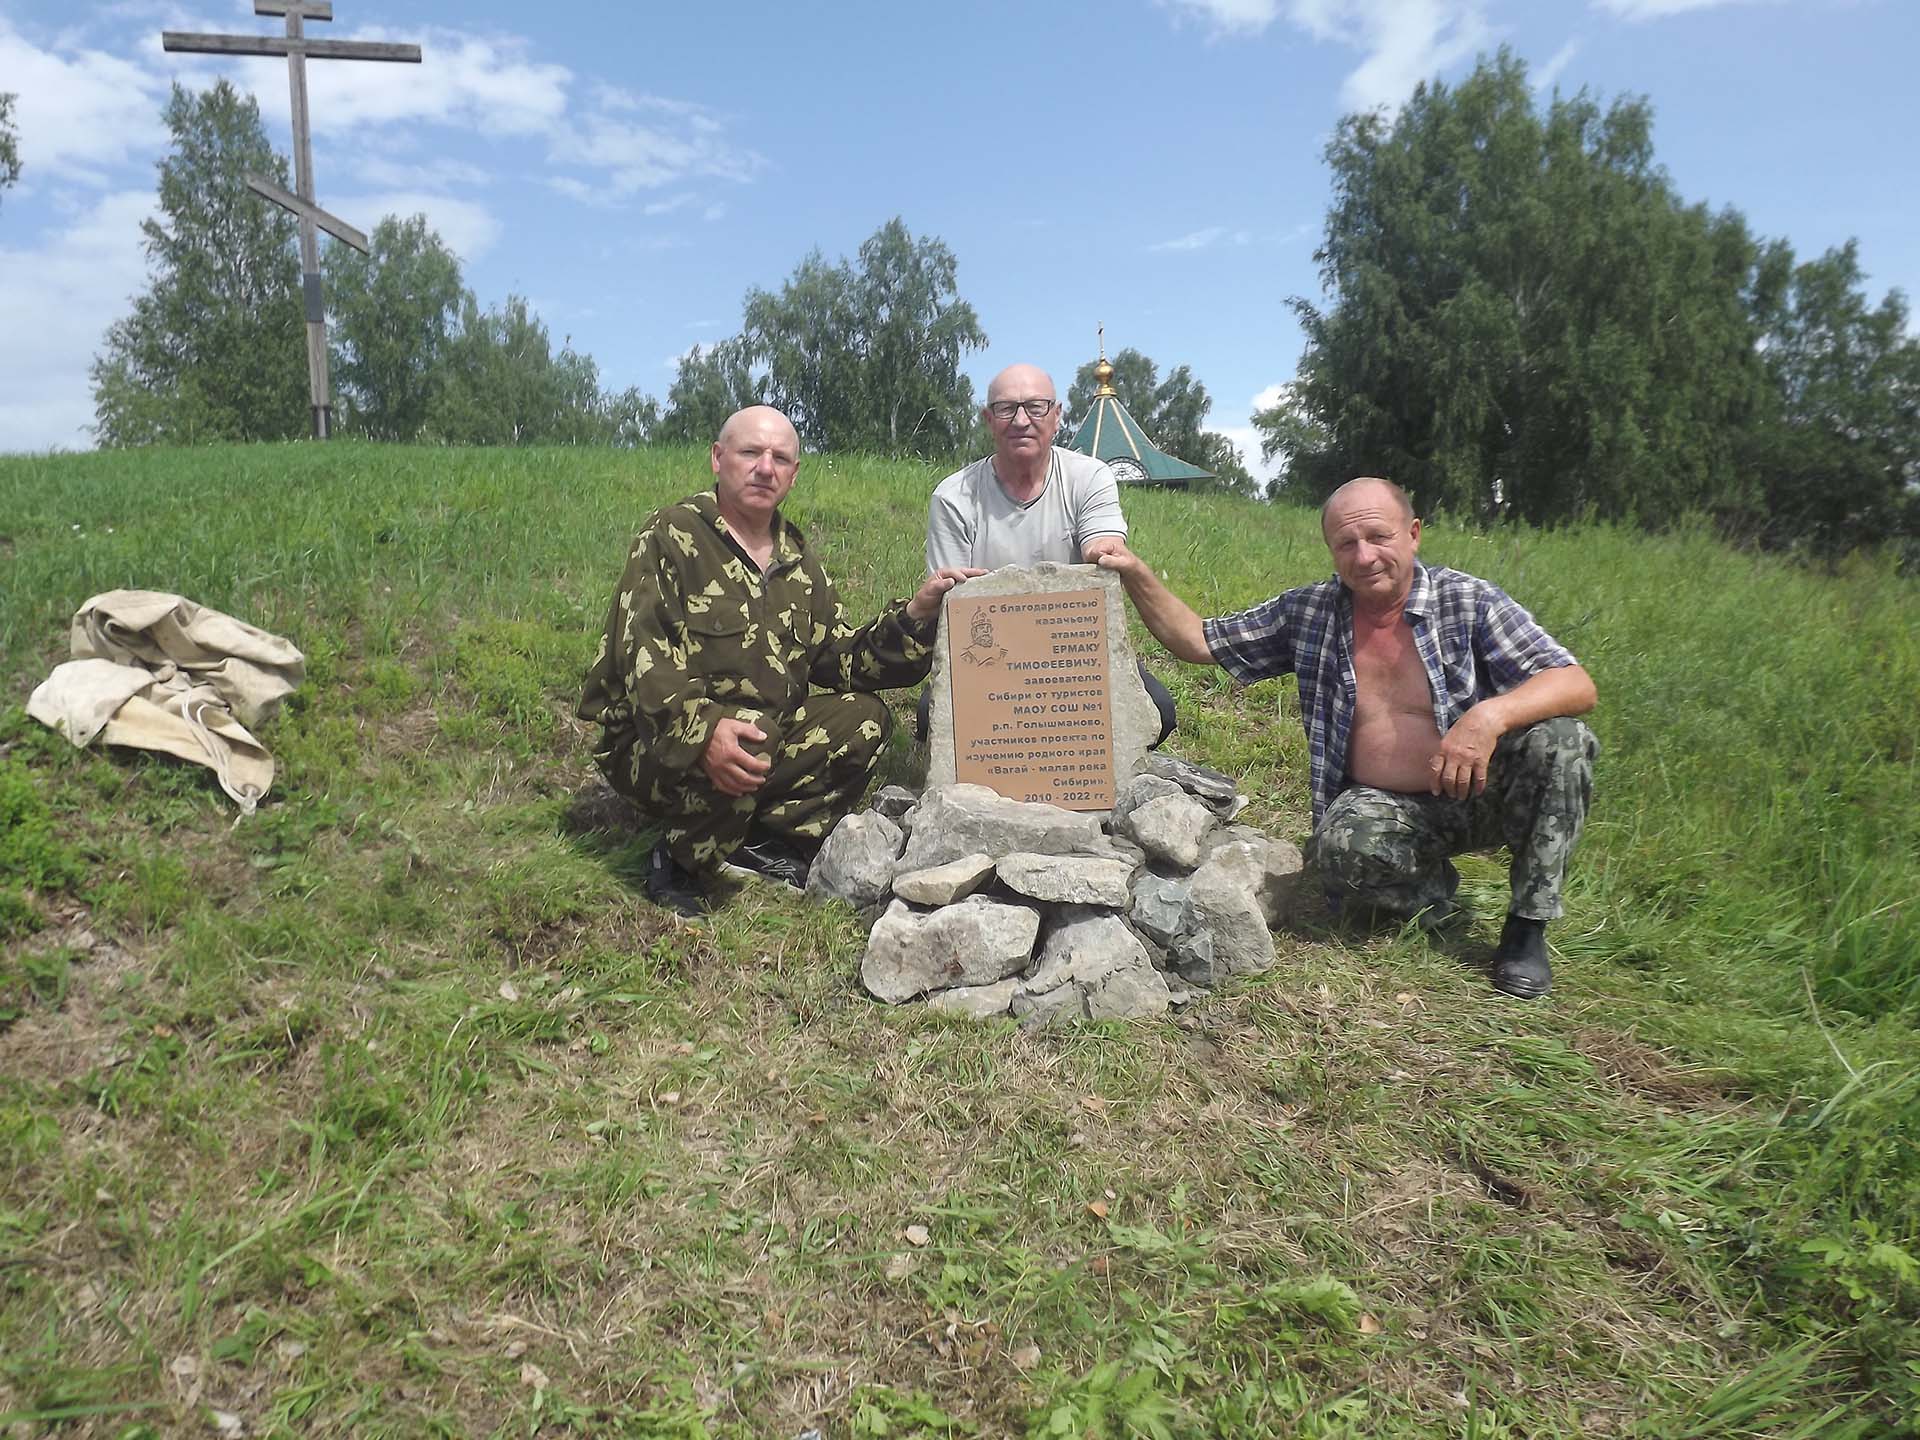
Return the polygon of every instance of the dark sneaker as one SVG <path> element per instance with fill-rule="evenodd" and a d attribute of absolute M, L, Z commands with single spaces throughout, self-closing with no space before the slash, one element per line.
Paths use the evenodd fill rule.
<path fill-rule="evenodd" d="M 1493 959 L 1491 981 L 1496 989 L 1515 998 L 1533 999 L 1545 996 L 1551 990 L 1552 978 L 1544 937 L 1545 922 L 1509 914 Z"/>
<path fill-rule="evenodd" d="M 654 847 L 649 857 L 645 886 L 645 893 L 651 902 L 690 918 L 700 917 L 708 913 L 708 903 L 696 877 L 674 860 L 662 842 Z"/>
<path fill-rule="evenodd" d="M 733 873 L 761 878 L 802 890 L 806 887 L 809 870 L 808 862 L 791 846 L 778 838 L 760 837 L 741 845 L 735 849 L 723 868 Z"/>

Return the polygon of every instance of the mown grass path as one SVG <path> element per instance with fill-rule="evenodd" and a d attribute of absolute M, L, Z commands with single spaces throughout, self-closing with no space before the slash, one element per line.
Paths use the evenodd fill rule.
<path fill-rule="evenodd" d="M 850 916 L 751 887 L 693 928 L 637 898 L 646 837 L 591 796 L 586 738 L 570 709 L 628 539 L 645 511 L 704 482 L 698 452 L 463 452 L 337 444 L 0 460 L 0 1422 L 14 1434 L 729 1435 L 1879 1435 L 1920 1426 L 1920 780 L 1915 773 L 1916 587 L 1869 566 L 1826 577 L 1727 552 L 1701 536 L 1429 530 L 1422 555 L 1503 582 L 1588 664 L 1601 687 L 1598 807 L 1575 872 L 1552 1000 L 1529 1008 L 1493 996 L 1479 971 L 1504 903 L 1500 866 L 1467 866 L 1477 928 L 1449 951 L 1407 934 L 1284 933 L 1276 970 L 1166 1022 L 1031 1036 L 871 1004 L 853 980 L 861 940 Z M 264 736 L 283 768 L 270 803 L 238 826 L 214 785 L 186 766 L 67 748 L 20 709 L 87 595 L 123 585 L 175 590 L 294 638 L 310 655 L 310 682 Z M 1328 570 L 1312 516 L 1223 498 L 1130 494 L 1135 544 L 1206 614 L 1236 608 Z M 792 508 L 859 611 L 915 583 L 930 472 L 839 456 L 806 462 Z M 1147 648 L 1183 708 L 1177 750 L 1240 776 L 1257 822 L 1298 839 L 1307 815 L 1304 749 L 1291 682 L 1242 691 Z"/>

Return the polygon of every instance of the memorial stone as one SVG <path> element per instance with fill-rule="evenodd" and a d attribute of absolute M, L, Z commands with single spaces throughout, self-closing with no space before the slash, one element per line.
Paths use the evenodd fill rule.
<path fill-rule="evenodd" d="M 1006 567 L 968 581 L 945 597 L 932 674 L 928 788 L 961 782 L 984 785 L 1005 797 L 1085 811 L 1111 809 L 1118 777 L 1125 777 L 1159 734 L 1159 715 L 1140 680 L 1127 633 L 1123 588 L 1117 576 L 1096 566 L 1042 563 L 1032 567 Z"/>

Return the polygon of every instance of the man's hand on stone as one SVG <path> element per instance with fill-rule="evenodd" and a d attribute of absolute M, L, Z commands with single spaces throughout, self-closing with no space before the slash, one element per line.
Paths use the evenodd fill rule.
<path fill-rule="evenodd" d="M 1102 568 L 1116 571 L 1124 581 L 1131 571 L 1144 566 L 1144 562 L 1129 549 L 1123 537 L 1109 535 L 1096 537 L 1088 542 L 1082 552 L 1085 563 L 1096 563 Z"/>
<path fill-rule="evenodd" d="M 924 622 L 938 613 L 943 597 L 951 590 L 966 580 L 986 573 L 983 569 L 960 567 L 945 567 L 931 574 L 906 605 L 907 615 L 916 622 Z"/>
<path fill-rule="evenodd" d="M 772 762 L 769 757 L 755 755 L 743 748 L 741 741 L 762 742 L 769 737 L 752 723 L 726 717 L 716 720 L 713 733 L 701 757 L 700 765 L 715 788 L 725 795 L 739 797 L 759 788 L 771 770 Z"/>
<path fill-rule="evenodd" d="M 1498 723 L 1482 704 L 1469 710 L 1447 731 L 1430 762 L 1430 793 L 1466 800 L 1483 793 L 1486 787 L 1489 762 L 1501 733 Z"/>

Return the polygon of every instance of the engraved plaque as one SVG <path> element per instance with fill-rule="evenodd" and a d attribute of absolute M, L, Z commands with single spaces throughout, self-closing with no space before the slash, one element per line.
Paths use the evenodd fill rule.
<path fill-rule="evenodd" d="M 1115 783 L 1107 597 L 1101 588 L 966 597 L 957 592 L 947 601 L 947 637 L 955 780 L 984 785 L 1011 799 L 1049 803 L 1072 810 L 1105 810 L 1115 803 Z"/>

